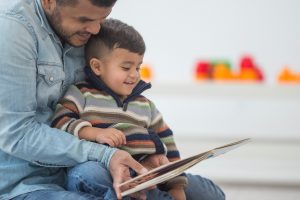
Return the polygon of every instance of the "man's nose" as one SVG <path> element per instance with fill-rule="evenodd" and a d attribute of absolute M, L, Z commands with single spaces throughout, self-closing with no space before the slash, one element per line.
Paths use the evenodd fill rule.
<path fill-rule="evenodd" d="M 94 35 L 98 33 L 100 31 L 101 25 L 99 22 L 92 22 L 86 27 L 86 31 Z"/>

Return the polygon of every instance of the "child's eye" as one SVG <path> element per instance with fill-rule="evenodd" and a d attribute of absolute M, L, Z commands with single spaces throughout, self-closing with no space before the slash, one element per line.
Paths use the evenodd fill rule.
<path fill-rule="evenodd" d="M 125 71 L 129 71 L 131 69 L 127 67 L 123 67 L 121 68 Z"/>
<path fill-rule="evenodd" d="M 138 73 L 140 71 L 140 67 L 137 67 L 136 70 Z"/>

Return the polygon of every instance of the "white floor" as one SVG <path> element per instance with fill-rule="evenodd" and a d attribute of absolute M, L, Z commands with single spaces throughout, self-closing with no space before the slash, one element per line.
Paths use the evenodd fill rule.
<path fill-rule="evenodd" d="M 300 188 L 295 186 L 295 187 L 276 186 L 272 186 L 264 185 L 266 186 L 256 185 L 237 185 L 219 184 L 222 188 L 226 195 L 226 199 L 229 200 L 299 200 L 300 198 Z"/>
<path fill-rule="evenodd" d="M 189 172 L 202 175 L 216 182 L 222 187 L 226 194 L 228 200 L 274 200 L 300 200 L 300 141 L 295 140 L 289 141 L 267 141 L 253 139 L 251 142 L 239 148 L 218 157 L 203 161 L 189 170 Z M 184 138 L 182 136 L 176 138 L 177 144 L 183 157 L 194 154 L 217 147 L 224 144 L 234 141 L 233 139 L 216 139 Z"/>

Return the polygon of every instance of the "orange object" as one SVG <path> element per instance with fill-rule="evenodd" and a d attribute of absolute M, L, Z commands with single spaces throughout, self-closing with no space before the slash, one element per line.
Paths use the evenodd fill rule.
<path fill-rule="evenodd" d="M 285 67 L 280 73 L 277 79 L 278 79 L 279 82 L 286 82 L 290 80 L 292 76 L 292 73 L 288 67 Z"/>
<path fill-rule="evenodd" d="M 300 83 L 300 75 L 299 75 L 295 73 L 291 70 L 290 69 L 288 66 L 284 67 L 283 69 L 278 76 L 277 80 L 279 81 L 277 82 L 284 83 Z"/>
<path fill-rule="evenodd" d="M 254 68 L 243 68 L 241 69 L 240 78 L 242 80 L 250 81 L 254 81 L 258 80 L 258 77 L 256 72 Z"/>
<path fill-rule="evenodd" d="M 141 79 L 147 82 L 148 82 L 153 79 L 153 73 L 151 67 L 149 65 L 143 64 L 140 69 L 140 71 Z"/>
<path fill-rule="evenodd" d="M 231 73 L 230 68 L 224 64 L 218 64 L 216 65 L 215 65 L 213 70 L 212 77 L 213 79 L 218 80 L 230 80 L 232 76 Z"/>
<path fill-rule="evenodd" d="M 263 81 L 264 79 L 264 77 L 262 71 L 256 64 L 251 56 L 247 55 L 241 58 L 239 68 L 240 66 L 240 80 L 249 81 Z"/>

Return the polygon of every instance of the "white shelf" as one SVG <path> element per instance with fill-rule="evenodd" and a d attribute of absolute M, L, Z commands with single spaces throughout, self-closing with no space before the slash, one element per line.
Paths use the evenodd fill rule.
<path fill-rule="evenodd" d="M 241 97 L 248 98 L 246 97 L 257 98 L 271 98 L 275 97 L 279 99 L 295 98 L 300 99 L 300 84 L 287 84 L 269 85 L 260 83 L 238 82 L 239 83 L 231 82 L 197 82 L 193 83 L 161 83 L 157 83 L 152 84 L 152 88 L 149 90 L 150 94 L 157 95 L 172 95 L 183 94 L 187 95 L 205 97 L 210 96 L 237 97 Z"/>
<path fill-rule="evenodd" d="M 176 134 L 194 138 L 229 138 L 252 137 L 261 139 L 300 140 L 300 128 L 299 124 L 300 114 L 300 85 L 268 85 L 248 83 L 243 84 L 219 83 L 189 83 L 187 84 L 153 84 L 152 89 L 148 90 L 146 95 L 155 102 L 167 122 Z"/>

